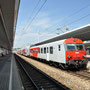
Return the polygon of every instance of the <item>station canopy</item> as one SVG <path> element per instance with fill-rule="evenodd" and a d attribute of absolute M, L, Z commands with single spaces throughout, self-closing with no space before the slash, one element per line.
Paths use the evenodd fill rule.
<path fill-rule="evenodd" d="M 31 46 L 35 46 L 44 44 L 56 41 L 69 38 L 78 38 L 84 41 L 90 40 L 90 24 L 83 26 L 79 28 L 69 31 L 67 31 L 67 32 L 60 35 L 56 37 L 43 41 L 33 45 Z"/>
<path fill-rule="evenodd" d="M 0 0 L 0 47 L 1 47 L 11 50 L 13 46 L 14 37 L 16 28 L 16 25 L 18 12 L 20 0 Z"/>

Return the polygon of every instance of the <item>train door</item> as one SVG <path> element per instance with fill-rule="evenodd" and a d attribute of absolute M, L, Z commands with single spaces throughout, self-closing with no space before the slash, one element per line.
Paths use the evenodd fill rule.
<path fill-rule="evenodd" d="M 49 61 L 49 47 L 47 47 L 47 53 L 46 51 L 47 56 L 45 57 L 47 57 L 47 61 Z"/>
<path fill-rule="evenodd" d="M 62 44 L 58 44 L 57 53 L 58 51 L 57 55 L 58 57 L 57 58 L 58 62 L 63 63 L 65 63 L 65 53 L 64 46 Z"/>

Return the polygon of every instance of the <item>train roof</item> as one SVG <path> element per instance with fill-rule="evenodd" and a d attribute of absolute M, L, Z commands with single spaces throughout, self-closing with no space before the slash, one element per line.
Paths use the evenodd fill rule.
<path fill-rule="evenodd" d="M 83 26 L 79 28 L 66 32 L 56 37 L 43 41 L 35 44 L 31 46 L 31 47 L 40 45 L 52 42 L 60 40 L 69 38 L 73 37 L 74 38 L 78 38 L 82 40 L 83 41 L 90 40 L 90 24 Z"/>

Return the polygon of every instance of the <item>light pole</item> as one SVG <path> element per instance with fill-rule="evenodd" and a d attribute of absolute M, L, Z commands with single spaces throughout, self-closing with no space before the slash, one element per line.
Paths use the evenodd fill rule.
<path fill-rule="evenodd" d="M 68 25 L 67 23 L 66 30 L 67 31 L 69 31 Z"/>

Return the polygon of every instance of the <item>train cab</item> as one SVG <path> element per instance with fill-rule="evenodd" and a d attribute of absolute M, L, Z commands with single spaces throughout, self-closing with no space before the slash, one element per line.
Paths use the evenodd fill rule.
<path fill-rule="evenodd" d="M 77 38 L 70 38 L 68 39 L 67 39 L 64 41 L 65 45 L 65 52 L 66 62 L 68 65 L 72 64 L 79 65 L 83 63 L 83 64 L 86 63 L 86 52 L 85 48 L 83 44 L 83 41 Z"/>

